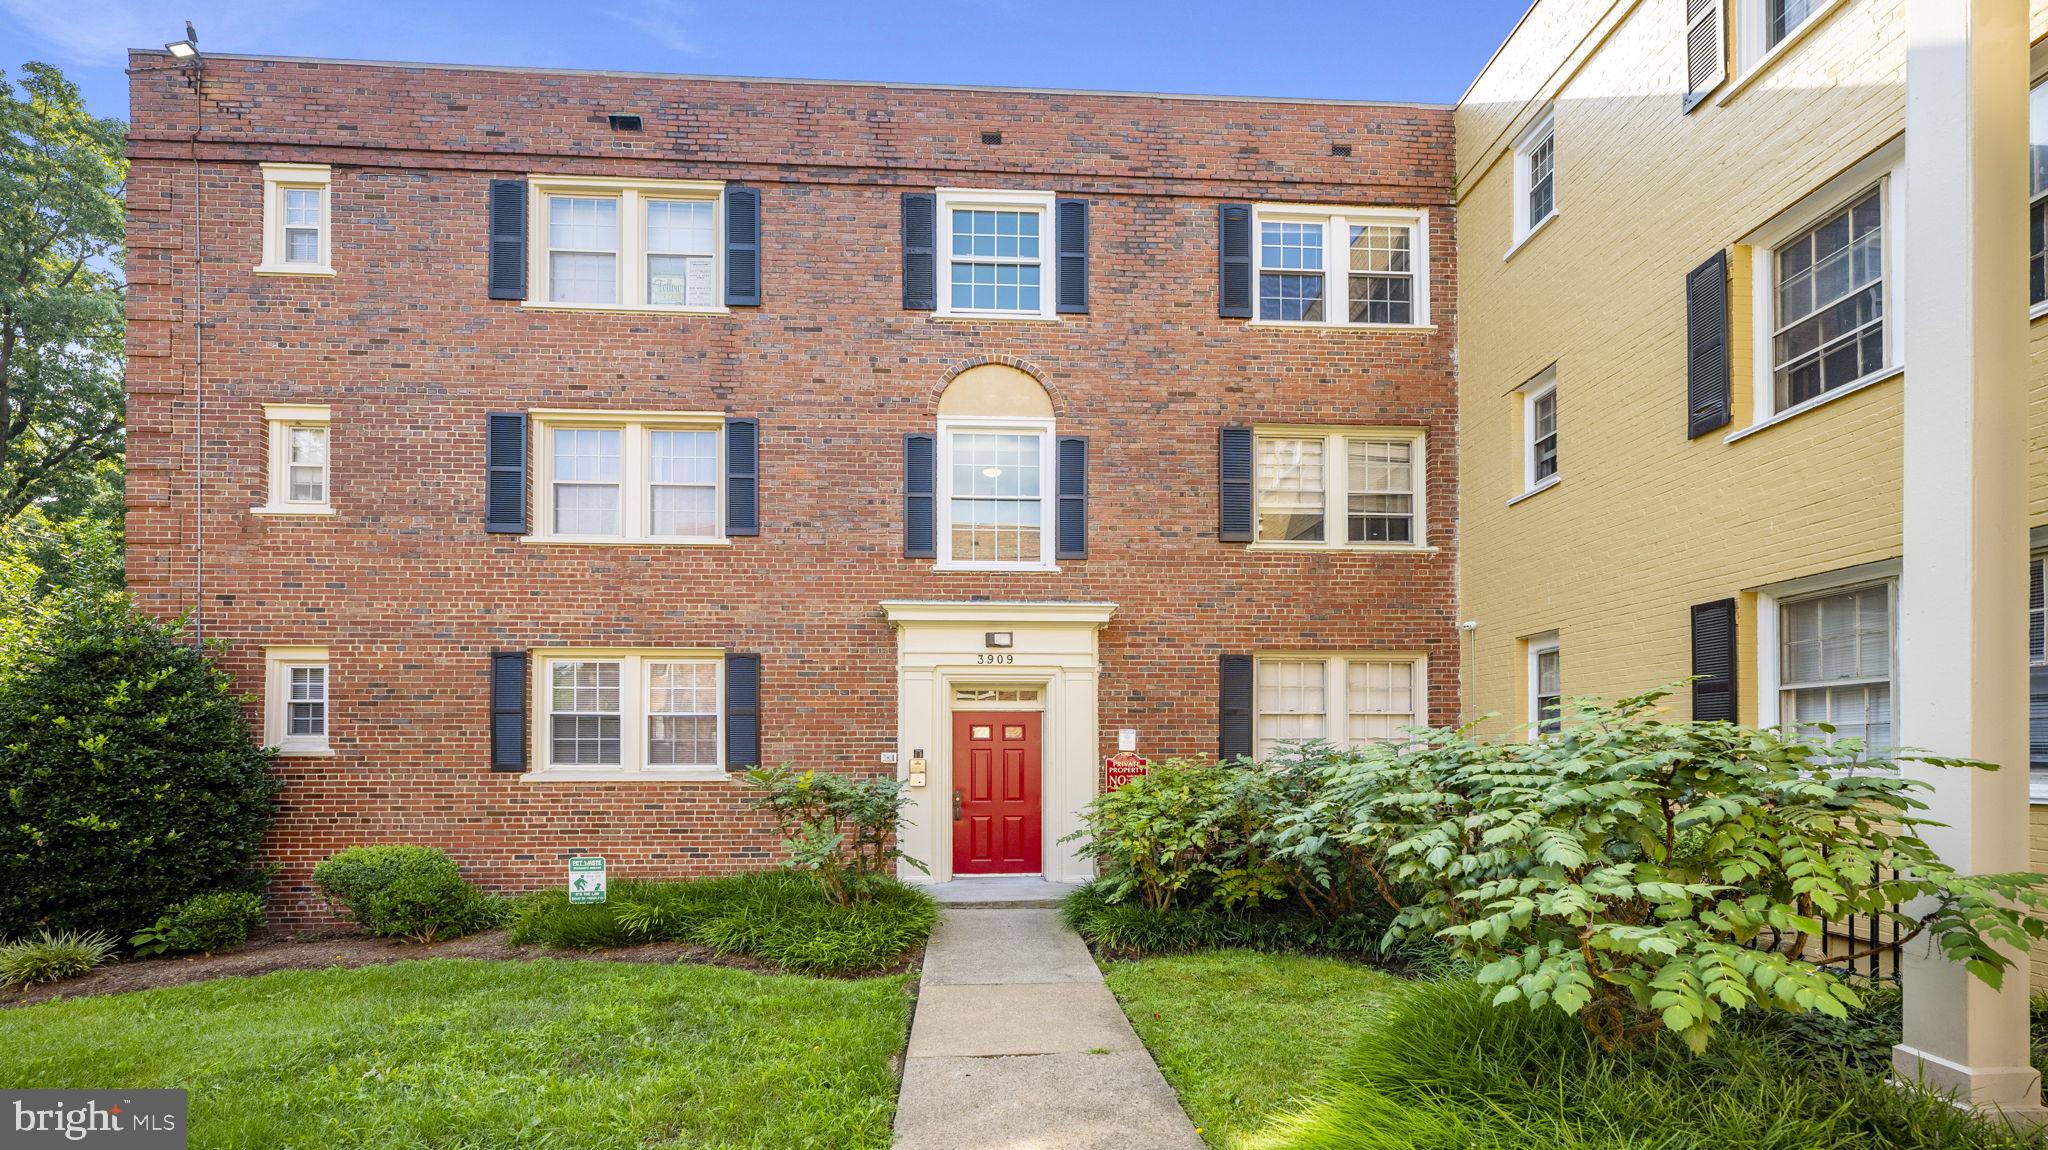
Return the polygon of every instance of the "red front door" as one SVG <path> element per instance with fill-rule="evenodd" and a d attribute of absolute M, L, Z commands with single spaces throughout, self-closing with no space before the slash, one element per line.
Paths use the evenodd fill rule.
<path fill-rule="evenodd" d="M 1036 873 L 1042 870 L 1041 817 L 1041 714 L 1037 712 L 955 712 L 953 733 L 954 835 L 953 864 L 957 874 Z"/>

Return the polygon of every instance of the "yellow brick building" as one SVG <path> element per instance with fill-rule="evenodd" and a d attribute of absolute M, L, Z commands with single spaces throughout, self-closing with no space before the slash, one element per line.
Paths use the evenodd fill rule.
<path fill-rule="evenodd" d="M 1555 695 L 1620 696 L 1707 669 L 1732 687 L 1733 715 L 1750 724 L 1825 718 L 1881 743 L 1891 735 L 1902 546 L 1903 326 L 1915 308 L 1901 240 L 1907 52 L 1906 0 L 1539 0 L 1460 101 L 1456 116 L 1459 220 L 1462 562 L 1466 714 L 1497 713 L 1496 729 L 1534 721 Z M 2048 547 L 2048 318 L 2034 286 L 2029 367 L 2029 515 L 2035 568 Z M 2033 197 L 2048 172 L 2048 0 L 2030 0 Z M 2048 804 L 2032 807 L 2034 865 L 2048 871 Z M 2033 201 L 2030 271 L 2039 285 L 2043 201 Z M 2048 953 L 2036 954 L 2035 985 L 2048 990 Z M 1732 645 L 1714 627 L 1720 609 L 1732 612 Z M 1671 710 L 1689 716 L 1695 700 L 1682 692 Z M 1727 296 L 1715 331 L 1716 281 Z"/>

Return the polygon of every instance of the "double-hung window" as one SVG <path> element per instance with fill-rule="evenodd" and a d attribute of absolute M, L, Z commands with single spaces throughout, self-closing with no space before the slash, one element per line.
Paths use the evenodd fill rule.
<path fill-rule="evenodd" d="M 262 165 L 264 229 L 258 273 L 276 275 L 331 275 L 330 169 L 323 165 L 268 163 Z"/>
<path fill-rule="evenodd" d="M 1428 324 L 1427 213 L 1389 209 L 1339 209 L 1286 205 L 1258 205 L 1255 217 L 1259 322 L 1327 326 L 1424 326 Z"/>
<path fill-rule="evenodd" d="M 268 436 L 267 503 L 252 510 L 260 515 L 332 515 L 330 500 L 330 409 L 323 405 L 264 405 Z"/>
<path fill-rule="evenodd" d="M 1885 198 L 1883 185 L 1869 189 L 1775 249 L 1775 323 L 1771 349 L 1774 411 L 1783 411 L 1881 372 L 1888 363 L 1885 323 Z"/>
<path fill-rule="evenodd" d="M 1780 721 L 1792 725 L 1805 736 L 1833 743 L 1840 738 L 1862 738 L 1867 753 L 1892 747 L 1893 604 L 1891 583 L 1878 583 L 1779 603 L 1777 676 Z M 1832 735 L 1819 729 L 1821 723 L 1833 727 Z"/>
<path fill-rule="evenodd" d="M 544 241 L 533 245 L 529 281 L 534 287 L 530 304 L 548 306 L 708 312 L 722 311 L 719 251 L 723 226 L 722 185 L 708 182 L 661 180 L 624 183 L 594 178 L 546 176 L 531 180 L 534 216 Z"/>
<path fill-rule="evenodd" d="M 1532 126 L 1524 131 L 1514 148 L 1514 243 L 1518 245 L 1557 214 L 1557 164 L 1556 131 L 1552 112 L 1547 110 Z"/>
<path fill-rule="evenodd" d="M 1255 732 L 1257 757 L 1263 760 L 1285 743 L 1321 739 L 1343 746 L 1405 740 L 1401 729 L 1426 723 L 1424 661 L 1410 656 L 1317 653 L 1259 656 L 1255 662 Z"/>
<path fill-rule="evenodd" d="M 265 649 L 266 672 L 265 741 L 286 756 L 321 756 L 329 754 L 329 665 L 327 649 L 315 647 L 290 648 L 274 647 Z"/>
<path fill-rule="evenodd" d="M 2036 315 L 2048 314 L 2048 79 L 2034 84 L 2030 97 L 2029 191 L 2030 196 L 2029 235 L 2030 300 Z"/>
<path fill-rule="evenodd" d="M 1529 711 L 1532 737 L 1557 733 L 1562 728 L 1563 698 L 1561 683 L 1561 648 L 1557 636 L 1552 634 L 1531 639 L 1527 644 L 1528 655 Z"/>
<path fill-rule="evenodd" d="M 1295 547 L 1415 547 L 1423 545 L 1422 490 L 1424 439 L 1413 430 L 1260 428 L 1255 441 L 1255 543 Z"/>
<path fill-rule="evenodd" d="M 1053 194 L 1029 192 L 984 192 L 942 189 L 936 194 L 939 229 L 939 315 L 1002 318 L 1053 318 L 1055 301 L 1048 272 L 1053 236 Z"/>
<path fill-rule="evenodd" d="M 709 775 L 721 770 L 723 655 L 714 651 L 565 651 L 541 652 L 536 712 L 543 717 L 535 733 L 543 771 L 562 775 L 640 773 L 658 775 Z"/>
<path fill-rule="evenodd" d="M 1555 368 L 1547 370 L 1523 388 L 1525 440 L 1525 491 L 1533 491 L 1556 480 L 1560 473 L 1559 444 L 1559 403 Z"/>
<path fill-rule="evenodd" d="M 538 539 L 580 542 L 716 543 L 724 541 L 720 499 L 723 417 L 718 415 L 549 411 L 533 415 L 540 481 L 536 485 Z"/>
<path fill-rule="evenodd" d="M 2048 797 L 2048 586 L 2048 558 L 2036 553 L 2029 559 L 2028 643 L 2029 683 L 2029 735 L 2030 783 L 2037 802 Z"/>
<path fill-rule="evenodd" d="M 1048 528 L 1047 498 L 1056 469 L 1052 455 L 1053 430 L 1050 420 L 944 419 L 939 420 L 938 501 L 941 568 L 1051 569 L 1053 534 Z"/>

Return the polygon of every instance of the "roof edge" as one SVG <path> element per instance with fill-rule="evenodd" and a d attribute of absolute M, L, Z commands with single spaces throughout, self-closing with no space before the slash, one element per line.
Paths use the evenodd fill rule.
<path fill-rule="evenodd" d="M 501 65 L 207 52 L 204 59 L 390 68 L 413 70 L 468 71 L 559 76 L 578 76 L 764 84 L 1029 95 L 1115 97 L 1185 101 L 1400 108 L 1451 112 L 1457 105 L 1437 102 L 1156 92 L 1131 90 L 1059 88 L 730 75 L 512 65 Z M 164 49 L 130 48 L 130 55 L 169 57 Z"/>

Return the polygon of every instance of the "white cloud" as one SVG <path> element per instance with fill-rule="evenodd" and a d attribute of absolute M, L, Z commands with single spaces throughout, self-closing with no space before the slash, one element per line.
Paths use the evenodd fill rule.
<path fill-rule="evenodd" d="M 201 46 L 228 49 L 219 33 L 231 30 L 236 42 L 271 38 L 283 32 L 289 24 L 316 5 L 309 0 L 232 0 L 204 3 L 188 2 L 180 8 L 152 0 L 0 0 L 0 9 L 29 34 L 28 57 L 47 57 L 63 67 L 124 66 L 128 48 L 155 48 L 182 36 L 184 20 L 192 18 L 201 37 Z M 210 43 L 209 26 L 217 31 Z"/>
<path fill-rule="evenodd" d="M 630 7 L 607 11 L 608 15 L 646 36 L 656 43 L 672 51 L 695 55 L 701 49 L 687 31 L 693 14 L 688 6 L 676 0 L 645 0 Z"/>

